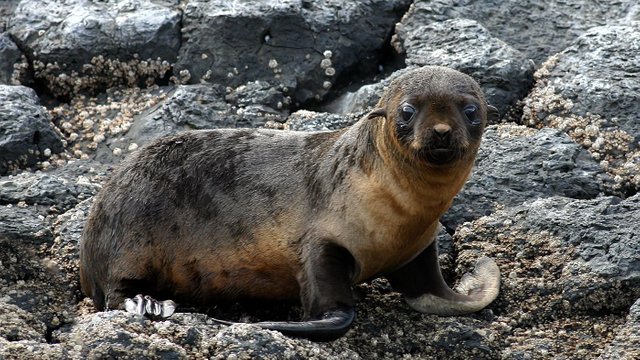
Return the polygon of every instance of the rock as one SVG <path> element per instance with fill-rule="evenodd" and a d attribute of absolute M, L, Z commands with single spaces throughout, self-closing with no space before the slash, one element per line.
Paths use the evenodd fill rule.
<path fill-rule="evenodd" d="M 10 16 L 19 2 L 21 0 L 6 0 L 1 2 L 0 3 L 0 32 L 5 31 L 7 26 L 7 20 Z"/>
<path fill-rule="evenodd" d="M 132 119 L 131 125 L 124 135 L 109 138 L 97 147 L 96 159 L 107 162 L 119 161 L 132 151 L 156 138 L 188 130 L 223 128 L 262 127 L 267 121 L 278 122 L 283 122 L 288 113 L 284 104 L 288 104 L 289 100 L 280 89 L 274 87 L 263 81 L 254 81 L 235 88 L 226 88 L 220 85 L 182 85 L 170 90 L 165 100 L 143 111 L 139 115 Z M 115 149 L 129 150 L 132 144 L 136 144 L 132 150 L 116 153 Z"/>
<path fill-rule="evenodd" d="M 498 208 L 515 206 L 532 199 L 548 197 L 556 195 L 580 199 L 588 199 L 596 197 L 612 184 L 612 180 L 589 155 L 584 149 L 559 130 L 546 128 L 537 130 L 515 125 L 506 124 L 490 126 L 486 129 L 472 175 L 461 191 L 456 197 L 452 206 L 440 221 L 451 230 L 461 224 L 495 212 Z"/>
<path fill-rule="evenodd" d="M 348 69 L 354 66 L 377 69 L 379 63 L 373 56 L 382 48 L 401 12 L 411 2 L 406 0 L 345 2 L 334 0 L 324 0 L 320 2 L 285 0 L 277 2 L 263 1 L 240 3 L 216 0 L 218 1 L 189 1 L 184 8 L 183 23 L 183 40 L 175 73 L 189 74 L 192 82 L 206 81 L 236 86 L 255 80 L 264 80 L 287 88 L 291 97 L 298 103 L 322 99 L 340 76 Z"/>
<path fill-rule="evenodd" d="M 33 207 L 27 207 L 21 204 L 19 205 L 7 204 L 9 205 L 0 205 L 0 235 L 23 242 L 28 242 L 35 245 L 47 244 L 51 244 L 53 240 L 53 236 L 45 216 L 39 211 Z"/>
<path fill-rule="evenodd" d="M 101 89 L 120 82 L 135 84 L 150 77 L 163 77 L 171 62 L 175 61 L 180 47 L 180 12 L 176 9 L 151 0 L 133 0 L 124 2 L 71 0 L 63 3 L 54 0 L 32 1 L 25 0 L 18 5 L 9 21 L 8 30 L 31 60 L 35 71 L 35 77 L 44 80 L 52 93 L 59 96 L 65 96 L 83 91 Z"/>
<path fill-rule="evenodd" d="M 630 313 L 627 318 L 627 322 L 619 329 L 612 343 L 608 345 L 599 359 L 609 359 L 613 360 L 622 359 L 635 359 L 640 358 L 640 298 L 630 307 Z"/>
<path fill-rule="evenodd" d="M 352 92 L 347 92 L 322 107 L 322 110 L 327 112 L 341 114 L 359 113 L 360 112 L 372 109 L 376 104 L 383 93 L 385 88 L 396 78 L 408 71 L 414 68 L 410 66 L 405 68 L 395 71 L 390 75 L 375 83 L 365 85 Z"/>
<path fill-rule="evenodd" d="M 523 320 L 528 321 L 565 317 L 570 314 L 580 314 L 627 309 L 640 295 L 640 245 L 637 240 L 636 225 L 640 220 L 640 193 L 625 200 L 615 197 L 601 197 L 590 200 L 580 200 L 557 197 L 528 201 L 522 205 L 508 208 L 459 227 L 454 236 L 454 246 L 457 252 L 457 264 L 464 266 L 483 253 L 496 259 L 503 275 L 503 285 L 498 305 L 504 313 L 515 312 L 530 314 Z M 494 239 L 490 242 L 477 241 L 480 239 Z"/>
<path fill-rule="evenodd" d="M 509 108 L 526 95 L 533 83 L 534 63 L 524 54 L 516 50 L 498 38 L 494 37 L 489 31 L 476 21 L 468 19 L 454 19 L 438 22 L 421 22 L 414 19 L 424 17 L 422 6 L 414 5 L 397 26 L 393 45 L 406 53 L 406 63 L 410 66 L 438 65 L 450 67 L 474 77 L 481 85 L 489 103 L 497 107 L 501 114 L 505 114 Z"/>
<path fill-rule="evenodd" d="M 70 294 L 74 295 L 79 302 L 83 297 L 80 289 L 79 270 L 79 246 L 83 229 L 93 198 L 81 202 L 75 207 L 58 216 L 53 225 L 53 230 L 54 240 L 48 252 L 50 257 L 55 261 L 57 267 L 60 271 L 60 275 L 64 278 L 64 286 Z"/>
<path fill-rule="evenodd" d="M 92 196 L 100 189 L 99 183 L 104 178 L 105 170 L 103 164 L 86 161 L 79 160 L 71 162 L 63 167 L 47 171 L 39 171 L 35 173 L 25 172 L 12 176 L 0 178 L 0 203 L 10 204 L 43 205 L 49 207 L 54 205 L 55 211 L 63 212 L 74 206 L 79 202 Z"/>
<path fill-rule="evenodd" d="M 43 160 L 52 154 L 62 152 L 63 144 L 59 135 L 50 121 L 50 116 L 40 104 L 35 92 L 29 88 L 21 86 L 14 86 L 0 85 L 0 175 L 5 175 L 9 173 L 15 173 L 18 169 L 35 165 L 39 160 Z"/>
<path fill-rule="evenodd" d="M 12 84 L 12 78 L 14 71 L 14 64 L 21 62 L 22 52 L 18 48 L 11 38 L 8 33 L 0 33 L 0 84 Z"/>
<path fill-rule="evenodd" d="M 615 25 L 593 28 L 577 39 L 573 45 L 547 61 L 536 74 L 537 82 L 532 92 L 524 101 L 522 123 L 532 126 L 550 126 L 566 131 L 574 140 L 587 148 L 594 158 L 601 161 L 601 166 L 614 177 L 618 189 L 629 194 L 636 192 L 640 187 L 640 123 L 636 120 L 640 109 L 640 25 L 639 21 L 624 25 Z"/>
<path fill-rule="evenodd" d="M 478 22 L 493 35 L 537 62 L 542 62 L 549 56 L 564 49 L 583 33 L 592 27 L 608 24 L 621 24 L 640 19 L 640 8 L 635 0 L 623 0 L 610 3 L 587 1 L 557 1 L 551 6 L 545 1 L 538 0 L 476 1 L 440 0 L 433 1 L 419 0 L 414 2 L 409 12 L 411 19 L 402 19 L 405 26 L 419 26 L 426 24 L 443 23 L 451 19 L 472 19 Z"/>
<path fill-rule="evenodd" d="M 341 129 L 354 124 L 356 122 L 365 114 L 363 113 L 354 113 L 345 115 L 320 112 L 316 112 L 304 110 L 299 110 L 290 115 L 284 124 L 268 124 L 268 127 L 299 131 L 324 131 Z"/>
<path fill-rule="evenodd" d="M 1 334 L 11 341 L 24 340 L 44 341 L 48 330 L 55 329 L 63 323 L 67 323 L 72 321 L 75 302 L 63 286 L 55 265 L 49 260 L 44 260 L 40 258 L 32 246 L 19 239 L 12 239 L 0 234 L 0 247 L 4 250 L 0 256 L 0 317 L 0 321 L 3 325 Z"/>

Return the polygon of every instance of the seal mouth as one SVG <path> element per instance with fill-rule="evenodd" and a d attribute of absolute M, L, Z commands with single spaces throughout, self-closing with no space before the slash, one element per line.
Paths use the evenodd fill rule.
<path fill-rule="evenodd" d="M 456 150 L 447 148 L 436 148 L 434 149 L 424 149 L 420 152 L 421 157 L 430 163 L 436 165 L 445 165 L 449 164 L 453 162 L 459 158 L 460 152 Z"/>

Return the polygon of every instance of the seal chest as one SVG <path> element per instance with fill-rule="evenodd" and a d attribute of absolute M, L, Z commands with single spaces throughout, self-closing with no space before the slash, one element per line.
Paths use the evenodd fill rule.
<path fill-rule="evenodd" d="M 487 118 L 488 106 L 477 83 L 467 76 L 445 67 L 425 67 L 413 70 L 393 81 L 374 110 L 351 127 L 340 131 L 312 133 L 232 129 L 187 132 L 157 140 L 123 162 L 96 196 L 83 235 L 80 248 L 81 287 L 99 309 L 123 307 L 136 313 L 167 317 L 173 311 L 172 302 L 159 302 L 152 297 L 173 299 L 181 303 L 204 307 L 227 298 L 300 299 L 306 315 L 302 322 L 261 322 L 256 325 L 318 340 L 332 340 L 347 331 L 355 316 L 351 285 L 379 276 L 387 277 L 417 311 L 450 314 L 473 312 L 487 306 L 498 294 L 499 272 L 493 260 L 483 257 L 463 295 L 453 292 L 441 278 L 434 239 L 441 217 L 470 174 Z"/>

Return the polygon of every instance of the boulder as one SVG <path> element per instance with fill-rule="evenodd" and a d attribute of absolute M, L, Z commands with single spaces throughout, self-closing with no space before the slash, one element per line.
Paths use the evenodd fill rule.
<path fill-rule="evenodd" d="M 556 318 L 574 314 L 626 310 L 640 295 L 640 244 L 637 240 L 636 228 L 640 218 L 640 194 L 623 200 L 617 197 L 600 197 L 589 200 L 580 200 L 561 197 L 552 197 L 528 201 L 521 205 L 508 208 L 459 227 L 454 236 L 454 244 L 458 266 L 465 266 L 481 253 L 491 256 L 497 261 L 503 275 L 503 284 L 498 306 L 506 313 L 513 312 L 528 313 L 528 322 L 538 318 Z"/>
<path fill-rule="evenodd" d="M 190 1 L 185 5 L 183 19 L 183 41 L 174 73 L 188 72 L 192 82 L 206 81 L 237 86 L 253 80 L 265 80 L 287 89 L 296 104 L 314 100 L 321 100 L 337 80 L 347 71 L 356 67 L 377 69 L 379 62 L 375 58 L 376 52 L 382 48 L 393 30 L 393 26 L 410 2 L 406 0 L 345 2 L 336 0 L 310 1 L 285 0 L 276 2 L 263 0 L 245 3 L 218 0 L 214 1 Z"/>
<path fill-rule="evenodd" d="M 63 145 L 60 135 L 50 120 L 50 116 L 40 104 L 39 100 L 34 90 L 23 86 L 16 86 L 0 85 L 0 175 L 17 172 L 19 168 L 34 166 L 37 162 L 63 150 Z"/>
<path fill-rule="evenodd" d="M 20 62 L 22 57 L 22 53 L 13 41 L 8 33 L 0 33 L 0 84 L 13 84 L 12 79 L 14 72 L 14 65 Z"/>
<path fill-rule="evenodd" d="M 483 1 L 475 0 L 461 2 L 457 0 L 417 0 L 413 4 L 406 17 L 403 21 L 403 25 L 417 27 L 425 24 L 444 23 L 452 19 L 472 19 L 478 22 L 494 36 L 538 63 L 543 62 L 547 57 L 568 47 L 574 40 L 592 27 L 608 24 L 622 24 L 635 20 L 640 20 L 640 11 L 635 0 L 623 0 L 613 3 L 584 0 L 570 1 L 557 1 L 552 4 L 539 0 L 508 0 L 504 1 L 496 0 Z"/>
<path fill-rule="evenodd" d="M 465 221 L 470 221 L 492 213 L 501 208 L 519 205 L 528 200 L 549 197 L 556 195 L 579 199 L 593 199 L 612 186 L 613 181 L 600 167 L 598 163 L 579 145 L 572 141 L 568 135 L 556 129 L 546 128 L 539 130 L 511 124 L 489 126 L 485 132 L 472 175 L 459 194 L 455 198 L 452 206 L 441 220 L 449 229 L 454 229 Z"/>
<path fill-rule="evenodd" d="M 604 360 L 633 359 L 640 358 L 640 299 L 638 299 L 631 307 L 626 323 L 619 328 L 614 339 L 611 344 L 609 344 L 599 358 Z"/>
<path fill-rule="evenodd" d="M 96 145 L 96 159 L 105 162 L 117 162 L 136 149 L 159 137 L 178 133 L 182 131 L 221 128 L 261 127 L 268 121 L 279 123 L 284 121 L 288 113 L 287 107 L 290 101 L 289 97 L 285 96 L 281 89 L 274 87 L 263 81 L 254 81 L 232 88 L 213 84 L 185 85 L 169 88 L 163 99 L 131 118 L 125 130 L 116 134 L 105 133 L 107 140 Z"/>
<path fill-rule="evenodd" d="M 102 89 L 121 82 L 135 84 L 148 78 L 162 77 L 169 69 L 169 64 L 175 61 L 181 44 L 180 34 L 181 14 L 177 8 L 155 1 L 148 0 L 114 1 L 97 1 L 73 0 L 62 2 L 53 0 L 33 1 L 26 0 L 19 3 L 8 22 L 8 30 L 29 58 L 35 71 L 35 77 L 44 81 L 51 92 L 59 96 L 66 96 L 89 90 Z"/>
<path fill-rule="evenodd" d="M 531 126 L 548 126 L 564 130 L 577 142 L 587 148 L 594 158 L 600 161 L 602 167 L 614 177 L 617 189 L 630 195 L 640 189 L 640 124 L 637 120 L 640 109 L 640 47 L 640 20 L 626 25 L 612 25 L 593 28 L 575 40 L 571 46 L 549 59 L 536 74 L 537 81 L 534 88 L 524 101 L 522 123 Z"/>
<path fill-rule="evenodd" d="M 481 85 L 489 103 L 497 107 L 502 116 L 519 100 L 525 96 L 533 83 L 534 63 L 527 56 L 495 36 L 477 21 L 463 18 L 436 22 L 426 22 L 416 21 L 413 17 L 422 18 L 423 7 L 414 5 L 397 26 L 393 45 L 406 53 L 406 63 L 410 66 L 438 65 L 450 67 L 474 77 Z"/>

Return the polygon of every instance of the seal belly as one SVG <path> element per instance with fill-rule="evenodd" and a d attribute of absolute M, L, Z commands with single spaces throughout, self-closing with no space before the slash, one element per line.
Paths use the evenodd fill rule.
<path fill-rule="evenodd" d="M 270 243 L 263 241 L 250 243 L 242 247 L 213 248 L 205 253 L 197 253 L 184 251 L 171 255 L 175 259 L 170 262 L 164 275 L 165 281 L 173 286 L 172 292 L 179 298 L 191 299 L 196 298 L 198 303 L 213 303 L 217 300 L 232 300 L 240 298 L 256 298 L 273 300 L 292 299 L 299 299 L 299 287 L 296 275 L 299 271 L 299 263 L 292 252 L 282 248 L 278 243 Z"/>

